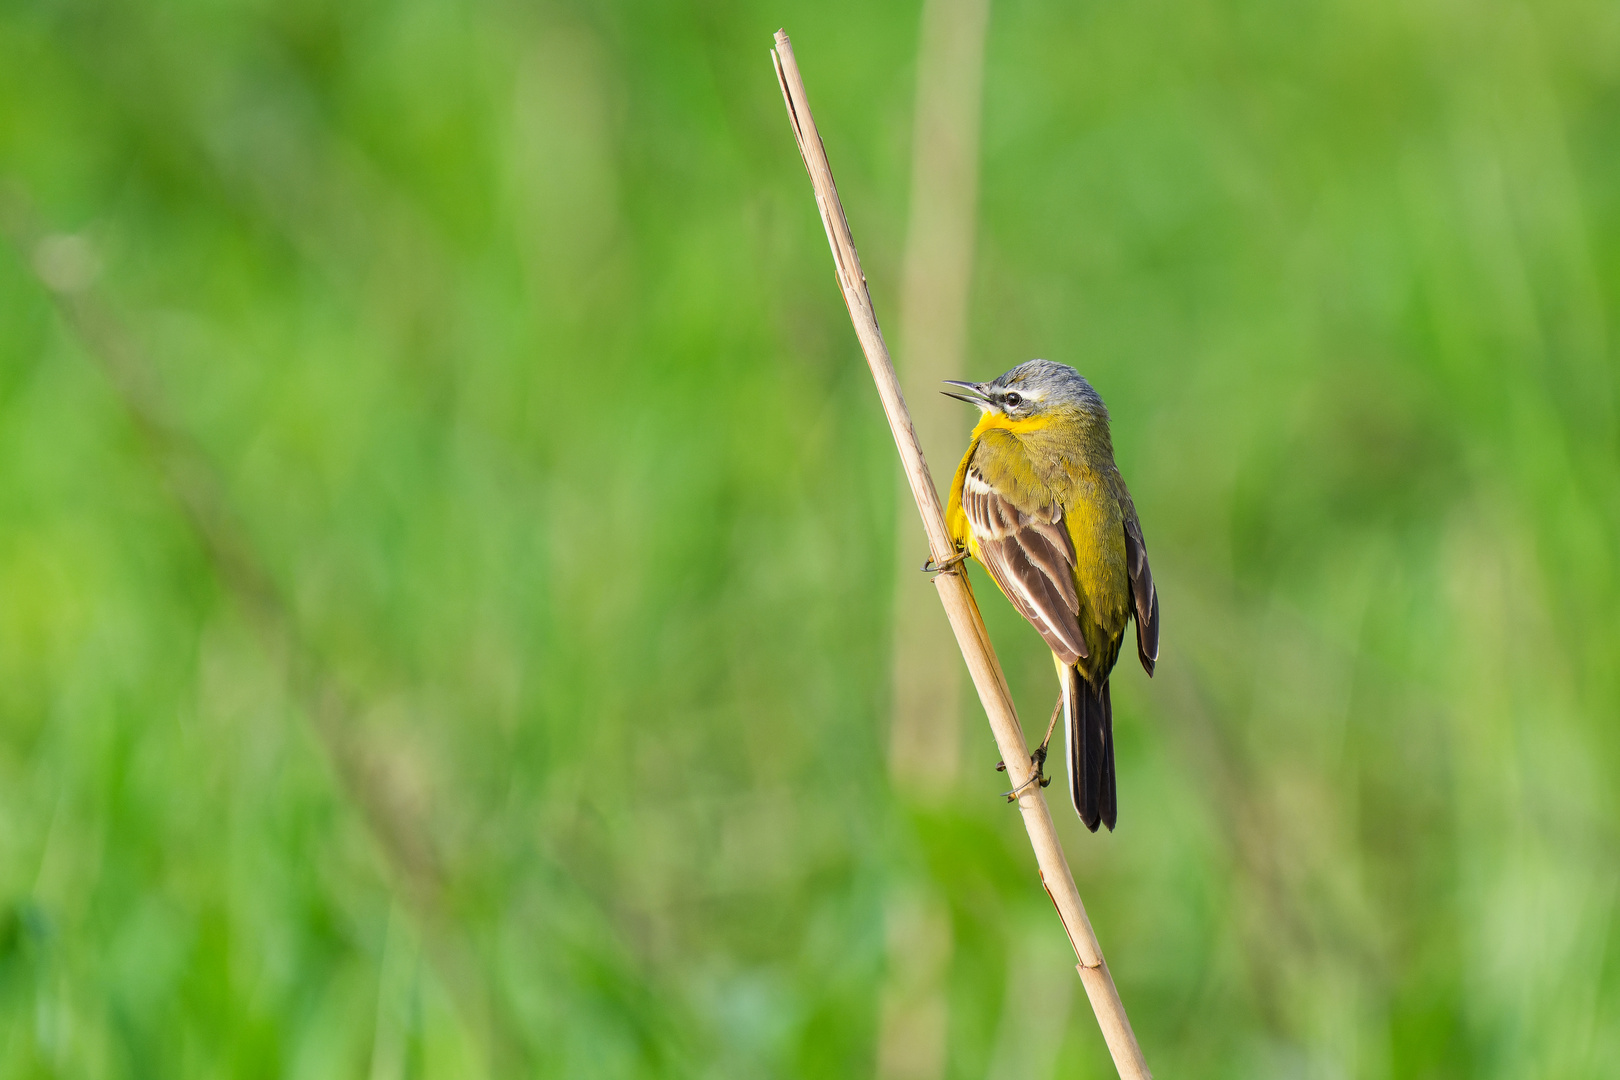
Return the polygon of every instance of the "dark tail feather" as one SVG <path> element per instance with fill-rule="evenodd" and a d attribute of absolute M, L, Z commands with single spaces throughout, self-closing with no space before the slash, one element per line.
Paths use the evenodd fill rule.
<path fill-rule="evenodd" d="M 1066 670 L 1066 739 L 1071 797 L 1076 810 L 1086 827 L 1095 832 L 1101 824 L 1113 830 L 1117 820 L 1117 799 L 1113 753 L 1111 706 L 1108 684 L 1104 682 L 1100 691 L 1094 690 L 1074 666 Z"/>

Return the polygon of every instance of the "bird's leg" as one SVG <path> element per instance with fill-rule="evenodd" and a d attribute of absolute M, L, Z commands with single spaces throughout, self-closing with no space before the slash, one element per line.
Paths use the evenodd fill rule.
<path fill-rule="evenodd" d="M 948 559 L 938 563 L 931 557 L 919 568 L 922 572 L 934 574 L 953 571 L 955 567 L 969 557 L 969 553 L 965 550 L 961 550 Z"/>
<path fill-rule="evenodd" d="M 1064 699 L 1060 693 L 1053 710 L 1049 723 L 1048 729 L 1034 756 L 1042 766 L 1047 756 L 1049 742 L 1054 732 L 1056 724 L 1063 711 Z M 1051 782 L 1048 778 L 1041 786 L 1045 786 Z"/>
<path fill-rule="evenodd" d="M 1038 784 L 1042 789 L 1050 785 L 1052 779 L 1044 775 L 1044 764 L 1047 756 L 1049 743 L 1063 709 L 1063 699 L 1060 695 L 1055 705 L 1045 737 L 1031 757 L 1034 771 L 1030 778 L 1017 788 L 1005 794 L 1008 802 L 1016 801 L 1031 785 Z M 1006 767 L 1004 762 L 998 762 L 997 771 L 1005 771 Z"/>

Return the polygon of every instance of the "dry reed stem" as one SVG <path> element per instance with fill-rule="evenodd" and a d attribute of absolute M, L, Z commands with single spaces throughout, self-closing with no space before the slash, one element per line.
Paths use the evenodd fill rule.
<path fill-rule="evenodd" d="M 1150 1074 L 1084 908 L 1039 785 L 1026 786 L 1034 771 L 1005 679 L 964 573 L 958 570 L 935 575 L 935 585 L 979 695 L 1014 788 L 1025 790 L 1017 801 L 1036 856 L 1041 877 L 1079 960 L 1078 970 L 1120 1076 L 1126 1080 L 1148 1080 Z M 840 287 L 884 408 L 936 562 L 946 561 L 957 554 L 877 320 L 865 279 L 787 33 L 778 30 L 772 56 L 794 134 L 813 187 L 818 208 L 829 242 Z"/>

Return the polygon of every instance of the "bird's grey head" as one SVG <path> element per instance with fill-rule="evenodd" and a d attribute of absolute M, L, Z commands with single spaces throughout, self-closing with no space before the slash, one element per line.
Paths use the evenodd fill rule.
<path fill-rule="evenodd" d="M 1087 380 L 1071 367 L 1044 359 L 1034 359 L 1021 364 L 989 382 L 979 383 L 945 380 L 949 384 L 963 389 L 964 393 L 945 391 L 947 395 L 975 405 L 983 412 L 996 411 L 1012 419 L 1021 420 L 1065 412 L 1076 412 L 1107 421 L 1107 411 L 1100 397 Z"/>

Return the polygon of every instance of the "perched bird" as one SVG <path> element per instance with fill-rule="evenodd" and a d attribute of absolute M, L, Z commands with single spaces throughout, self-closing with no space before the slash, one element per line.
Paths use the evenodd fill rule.
<path fill-rule="evenodd" d="M 1134 615 L 1139 659 L 1151 677 L 1158 655 L 1159 605 L 1134 504 L 1114 462 L 1108 412 L 1094 388 L 1072 367 L 1036 358 L 986 383 L 946 381 L 965 392 L 945 394 L 976 406 L 983 412 L 951 485 L 946 521 L 961 559 L 970 555 L 981 563 L 1015 608 L 1035 627 L 1052 650 L 1061 685 L 1071 797 L 1077 812 L 1088 829 L 1116 826 L 1117 806 L 1109 680 L 1129 621 Z M 1035 755 L 1037 767 L 1045 761 L 1045 741 Z"/>

